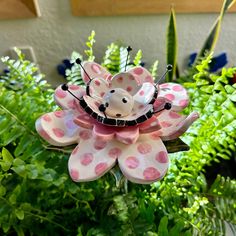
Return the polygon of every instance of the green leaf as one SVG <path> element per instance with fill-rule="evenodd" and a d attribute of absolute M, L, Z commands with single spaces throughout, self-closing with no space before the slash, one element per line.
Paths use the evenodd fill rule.
<path fill-rule="evenodd" d="M 211 30 L 200 51 L 196 58 L 195 62 L 200 58 L 204 57 L 204 56 L 206 52 L 209 53 L 213 51 L 218 40 L 221 27 L 222 20 L 225 13 L 236 1 L 236 0 L 224 0 L 222 8 L 219 16 L 213 25 Z"/>
<path fill-rule="evenodd" d="M 161 218 L 158 228 L 158 235 L 163 236 L 168 236 L 168 227 L 167 229 L 168 222 L 168 218 L 169 217 L 165 216 Z"/>
<path fill-rule="evenodd" d="M 0 185 L 0 196 L 4 196 L 6 193 L 6 188 L 2 185 Z"/>
<path fill-rule="evenodd" d="M 12 163 L 14 159 L 10 152 L 5 148 L 3 146 L 2 153 L 2 160 L 4 160 L 0 162 L 1 168 L 2 166 L 3 171 L 8 171 L 11 167 Z"/>
<path fill-rule="evenodd" d="M 15 214 L 19 220 L 23 220 L 24 218 L 24 211 L 21 209 L 15 209 Z"/>
<path fill-rule="evenodd" d="M 167 30 L 167 64 L 168 64 L 172 65 L 173 69 L 167 75 L 167 81 L 173 81 L 174 76 L 176 71 L 177 57 L 177 36 L 176 21 L 174 9 L 172 7 L 169 21 L 169 22 Z"/>
<path fill-rule="evenodd" d="M 141 62 L 142 58 L 142 51 L 141 50 L 137 50 L 139 51 L 137 52 L 135 57 L 133 61 L 133 62 L 135 66 L 139 66 Z"/>

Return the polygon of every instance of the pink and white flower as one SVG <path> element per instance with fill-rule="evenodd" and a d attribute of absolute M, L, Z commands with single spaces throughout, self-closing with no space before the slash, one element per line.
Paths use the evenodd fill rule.
<path fill-rule="evenodd" d="M 59 86 L 55 92 L 55 101 L 62 109 L 62 110 L 49 113 L 42 116 L 36 121 L 36 128 L 41 137 L 51 144 L 57 146 L 64 146 L 79 143 L 71 154 L 68 165 L 70 176 L 75 182 L 80 182 L 96 180 L 107 172 L 117 163 L 125 177 L 132 182 L 145 184 L 154 182 L 162 178 L 167 171 L 169 164 L 168 154 L 162 140 L 168 140 L 175 139 L 182 135 L 194 121 L 198 118 L 198 114 L 194 112 L 187 116 L 182 115 L 178 113 L 188 105 L 188 96 L 186 90 L 180 85 L 173 83 L 166 83 L 156 86 L 150 73 L 145 69 L 141 67 L 136 67 L 126 72 L 123 72 L 113 76 L 105 69 L 98 64 L 93 62 L 85 62 L 83 66 L 87 74 L 82 69 L 82 77 L 87 86 L 88 92 L 85 88 L 75 85 L 69 85 L 68 88 L 77 98 L 83 98 L 87 106 L 95 113 L 103 118 L 120 119 L 127 121 L 133 121 L 152 112 L 151 116 L 141 122 L 131 126 L 121 125 L 111 125 L 100 122 L 91 115 L 91 112 L 86 112 L 85 108 L 81 106 L 80 101 Z M 119 94 L 111 105 L 112 109 L 104 114 L 99 108 L 100 105 L 112 101 L 110 92 L 114 89 Z M 123 95 L 131 101 L 125 103 L 131 105 L 131 109 L 125 107 L 121 109 L 122 114 L 116 115 L 122 105 L 116 106 L 118 97 L 121 100 Z M 172 105 L 170 110 L 161 110 L 167 102 Z M 159 94 L 155 98 L 155 92 Z"/>

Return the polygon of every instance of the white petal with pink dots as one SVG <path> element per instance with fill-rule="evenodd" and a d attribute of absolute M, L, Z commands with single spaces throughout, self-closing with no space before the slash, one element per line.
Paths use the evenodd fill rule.
<path fill-rule="evenodd" d="M 139 67 L 135 67 L 129 70 L 128 72 L 134 76 L 140 85 L 141 84 L 142 84 L 146 82 L 153 83 L 153 81 L 154 81 L 152 76 L 150 72 L 143 67 L 137 66 Z"/>
<path fill-rule="evenodd" d="M 122 153 L 118 160 L 119 165 L 121 170 L 128 180 L 136 183 L 147 184 L 154 182 L 162 178 L 165 174 L 168 168 L 169 164 L 168 155 L 165 147 L 160 138 L 152 139 L 151 135 L 140 135 L 140 136 L 136 143 L 132 145 L 126 147 L 122 149 Z"/>
<path fill-rule="evenodd" d="M 136 94 L 139 89 L 138 83 L 133 75 L 127 72 L 123 72 L 123 73 L 116 74 L 111 80 L 111 84 L 110 89 L 122 88 L 123 89 L 128 92 L 128 93 L 132 95 Z"/>
<path fill-rule="evenodd" d="M 83 70 L 81 67 L 81 74 L 84 81 L 87 84 L 90 80 L 91 79 L 98 78 L 102 78 L 106 80 L 107 80 L 111 78 L 111 74 L 104 68 L 100 65 L 94 62 L 83 62 L 82 64 L 84 68 L 85 69 Z M 84 71 L 84 70 L 88 73 L 86 74 Z M 89 74 L 90 79 L 88 77 Z"/>
<path fill-rule="evenodd" d="M 79 141 L 79 131 L 81 128 L 74 123 L 74 115 L 72 111 L 60 110 L 62 111 L 57 111 L 49 113 L 46 114 L 40 117 L 36 122 L 36 129 L 39 134 L 43 138 L 48 142 L 53 145 L 58 146 L 66 146 L 75 143 Z"/>
<path fill-rule="evenodd" d="M 61 108 L 66 109 L 70 109 L 80 113 L 83 112 L 83 111 L 79 104 L 79 101 L 74 97 L 67 91 L 62 90 L 61 85 L 55 89 L 54 98 L 55 101 Z M 81 98 L 85 93 L 85 89 L 79 86 L 75 85 L 69 85 L 68 87 L 69 89 L 76 97 Z"/>
<path fill-rule="evenodd" d="M 136 104 L 136 106 L 140 105 L 144 105 L 144 106 L 148 104 L 152 101 L 154 94 L 156 90 L 154 85 L 150 83 L 143 83 L 141 87 L 138 92 L 134 95 L 134 101 Z"/>
<path fill-rule="evenodd" d="M 105 79 L 99 78 L 95 78 L 93 79 L 92 79 L 89 85 L 89 90 L 90 96 L 97 100 L 99 102 L 101 102 L 103 98 L 103 97 L 108 90 L 109 88 L 109 84 Z"/>
<path fill-rule="evenodd" d="M 189 98 L 186 89 L 182 86 L 178 84 L 174 83 L 165 83 L 160 85 L 159 86 L 159 90 L 158 97 L 164 97 L 172 102 L 172 110 L 176 111 L 180 111 L 184 109 L 188 105 L 189 101 Z"/>
<path fill-rule="evenodd" d="M 122 151 L 118 145 L 117 141 L 112 141 L 108 142 L 94 139 L 92 136 L 91 131 L 88 131 L 89 133 L 81 135 L 81 140 L 78 146 L 74 150 L 71 155 L 68 164 L 69 172 L 72 179 L 77 182 L 83 182 L 95 180 L 99 178 L 112 168 L 116 164 L 116 160 L 120 155 Z"/>
<path fill-rule="evenodd" d="M 185 116 L 181 116 L 185 118 L 181 121 L 178 121 L 179 118 L 177 116 L 178 114 L 173 112 L 172 115 L 173 120 L 172 125 L 169 129 L 169 127 L 165 128 L 164 127 L 158 131 L 156 132 L 160 132 L 159 134 L 162 140 L 172 140 L 177 138 L 183 134 L 192 124 L 193 122 L 199 118 L 199 114 L 197 112 L 193 112 L 189 115 L 187 117 Z M 174 118 L 175 117 L 177 118 Z"/>

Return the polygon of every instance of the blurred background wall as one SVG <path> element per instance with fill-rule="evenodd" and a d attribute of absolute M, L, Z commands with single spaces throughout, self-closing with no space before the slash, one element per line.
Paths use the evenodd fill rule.
<path fill-rule="evenodd" d="M 155 59 L 158 59 L 160 64 L 160 71 L 164 71 L 166 57 L 165 53 L 166 45 L 165 39 L 166 35 L 166 30 L 169 16 L 165 14 L 158 15 L 138 16 L 91 17 L 76 17 L 72 15 L 69 1 L 65 0 L 38 0 L 41 17 L 28 19 L 22 19 L 0 20 L 0 56 L 9 55 L 9 48 L 16 46 L 20 47 L 25 46 L 32 46 L 35 53 L 36 60 L 40 67 L 42 73 L 46 74 L 46 79 L 54 86 L 63 82 L 62 77 L 57 74 L 56 67 L 64 58 L 69 58 L 73 50 L 83 53 L 85 46 L 85 42 L 92 29 L 96 31 L 96 43 L 94 49 L 97 63 L 101 59 L 108 44 L 114 41 L 120 41 L 127 45 L 131 45 L 133 49 L 133 54 L 140 48 L 143 52 L 143 58 L 148 67 Z M 199 50 L 218 14 L 177 14 L 177 25 L 179 46 L 178 51 L 178 62 L 183 73 L 186 59 L 190 53 Z M 236 65 L 236 14 L 230 13 L 225 15 L 219 40 L 216 47 L 215 54 L 222 52 L 226 52 L 228 56 L 229 65 Z"/>

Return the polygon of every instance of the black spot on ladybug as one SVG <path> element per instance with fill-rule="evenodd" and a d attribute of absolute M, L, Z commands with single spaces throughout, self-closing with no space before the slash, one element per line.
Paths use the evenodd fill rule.
<path fill-rule="evenodd" d="M 109 105 L 109 103 L 105 103 L 105 106 L 108 107 Z"/>
<path fill-rule="evenodd" d="M 127 103 L 127 99 L 125 98 L 123 98 L 122 101 L 123 103 Z"/>
<path fill-rule="evenodd" d="M 116 114 L 116 117 L 121 117 L 121 114 Z"/>
<path fill-rule="evenodd" d="M 116 90 L 111 90 L 110 93 L 114 93 L 115 91 Z"/>

